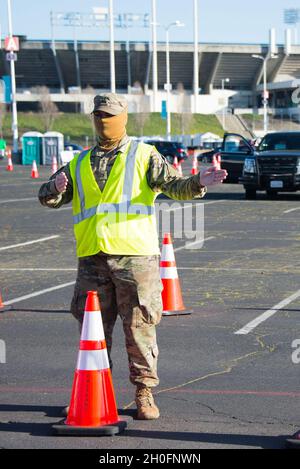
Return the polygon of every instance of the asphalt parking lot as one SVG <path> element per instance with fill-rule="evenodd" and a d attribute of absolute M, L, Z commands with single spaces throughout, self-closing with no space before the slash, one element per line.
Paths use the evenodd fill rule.
<path fill-rule="evenodd" d="M 4 301 L 14 304 L 13 309 L 0 315 L 0 338 L 6 344 L 6 363 L 0 363 L 0 448 L 141 448 L 145 449 L 246 448 L 282 448 L 286 437 L 300 429 L 300 365 L 292 362 L 292 342 L 300 337 L 300 232 L 299 228 L 300 194 L 279 195 L 276 200 L 270 200 L 262 193 L 256 201 L 245 201 L 242 186 L 226 184 L 210 190 L 205 199 L 193 202 L 194 205 L 204 204 L 206 241 L 201 249 L 185 249 L 183 240 L 175 239 L 176 259 L 186 307 L 194 312 L 189 316 L 164 318 L 158 328 L 160 385 L 155 392 L 162 416 L 158 421 L 146 422 L 132 420 L 124 434 L 112 438 L 54 437 L 51 432 L 51 425 L 60 420 L 61 407 L 68 405 L 78 349 L 78 335 L 77 324 L 68 311 L 76 275 L 76 261 L 70 208 L 56 211 L 42 207 L 37 200 L 38 187 L 49 176 L 50 168 L 42 168 L 40 180 L 30 180 L 30 167 L 15 167 L 14 173 L 6 173 L 3 160 L 0 164 L 0 288 Z M 120 414 L 134 416 L 134 388 L 129 382 L 123 335 L 119 321 L 115 331 L 113 352 L 114 366 L 113 378 Z"/>

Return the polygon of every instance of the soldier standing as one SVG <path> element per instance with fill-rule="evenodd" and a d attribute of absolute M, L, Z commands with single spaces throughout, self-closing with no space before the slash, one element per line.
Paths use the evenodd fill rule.
<path fill-rule="evenodd" d="M 156 327 L 162 318 L 161 285 L 159 269 L 159 251 L 155 212 L 155 200 L 160 192 L 175 200 L 187 200 L 204 197 L 207 186 L 222 183 L 227 175 L 226 171 L 211 167 L 197 175 L 183 180 L 179 174 L 155 148 L 143 143 L 138 143 L 128 137 L 126 131 L 128 116 L 128 103 L 122 96 L 110 93 L 95 96 L 93 118 L 99 141 L 95 147 L 78 155 L 68 164 L 51 177 L 48 183 L 43 184 L 38 194 L 41 204 L 56 209 L 72 201 L 74 229 L 77 246 L 78 273 L 70 311 L 82 326 L 87 290 L 96 290 L 100 296 L 102 317 L 109 356 L 111 351 L 113 330 L 118 314 L 122 320 L 129 363 L 130 380 L 136 387 L 137 418 L 144 420 L 157 419 L 160 412 L 153 399 L 152 390 L 159 382 L 157 371 L 158 348 L 156 338 Z"/>

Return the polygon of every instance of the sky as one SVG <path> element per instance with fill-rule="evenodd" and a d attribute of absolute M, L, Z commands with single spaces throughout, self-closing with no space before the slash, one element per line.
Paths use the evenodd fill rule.
<path fill-rule="evenodd" d="M 268 30 L 274 26 L 277 31 L 277 43 L 284 43 L 284 31 L 286 27 L 283 20 L 283 9 L 288 8 L 300 8 L 300 0 L 250 0 L 249 2 L 241 0 L 199 0 L 199 42 L 268 43 Z M 108 0 L 11 0 L 14 34 L 25 35 L 30 39 L 50 39 L 51 35 L 50 20 L 50 11 L 59 12 L 82 12 L 91 13 L 93 7 L 108 7 Z M 157 0 L 157 11 L 158 21 L 162 26 L 179 19 L 186 27 L 172 29 L 170 33 L 170 42 L 193 42 L 193 0 Z M 138 14 L 151 13 L 152 0 L 114 0 L 114 7 L 115 13 L 133 13 Z M 126 30 L 116 29 L 115 34 L 115 40 L 149 41 L 151 37 L 151 30 L 139 27 Z M 78 38 L 84 40 L 109 40 L 109 28 L 94 29 L 86 28 L 78 30 Z M 0 0 L 0 25 L 2 38 L 7 35 L 7 0 Z M 56 29 L 56 39 L 73 40 L 72 28 L 60 28 Z M 158 30 L 158 41 L 165 41 L 165 33 L 161 26 Z M 299 32 L 298 36 L 300 41 L 300 25 L 298 25 Z"/>

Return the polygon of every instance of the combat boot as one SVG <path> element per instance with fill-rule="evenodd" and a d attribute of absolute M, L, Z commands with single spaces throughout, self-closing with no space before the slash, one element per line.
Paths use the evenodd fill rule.
<path fill-rule="evenodd" d="M 136 398 L 135 400 L 137 408 L 137 420 L 151 420 L 158 419 L 160 415 L 159 410 L 154 401 L 152 393 L 151 388 L 146 387 L 138 384 L 136 391 Z"/>

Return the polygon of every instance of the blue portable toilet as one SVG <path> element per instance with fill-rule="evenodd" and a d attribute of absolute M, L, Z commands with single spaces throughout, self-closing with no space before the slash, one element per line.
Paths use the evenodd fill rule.
<path fill-rule="evenodd" d="M 34 159 L 38 165 L 42 163 L 42 142 L 43 134 L 36 132 L 28 132 L 22 135 L 22 165 L 32 165 Z"/>

